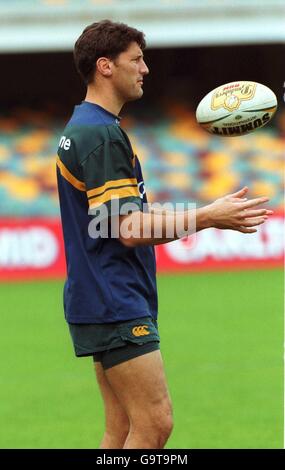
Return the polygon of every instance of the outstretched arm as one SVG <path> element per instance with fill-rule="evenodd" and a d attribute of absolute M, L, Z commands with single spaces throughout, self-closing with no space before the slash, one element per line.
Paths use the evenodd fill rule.
<path fill-rule="evenodd" d="M 180 212 L 161 211 L 150 208 L 150 213 L 134 212 L 130 215 L 120 216 L 120 239 L 123 244 L 130 247 L 142 245 L 153 245 L 166 243 L 188 235 L 191 235 L 201 230 L 212 227 L 222 229 L 229 229 L 239 231 L 243 233 L 253 233 L 257 231 L 256 227 L 265 222 L 268 217 L 274 212 L 263 207 L 262 209 L 256 207 L 269 201 L 267 197 L 261 197 L 248 200 L 244 197 L 248 191 L 247 186 L 237 192 L 218 199 L 212 203 L 201 208 Z"/>

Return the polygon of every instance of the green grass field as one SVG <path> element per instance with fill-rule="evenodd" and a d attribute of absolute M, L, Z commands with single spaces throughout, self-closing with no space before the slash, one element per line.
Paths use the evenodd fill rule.
<path fill-rule="evenodd" d="M 217 273 L 173 276 L 162 276 L 158 278 L 160 304 L 159 324 L 162 342 L 161 347 L 174 408 L 175 427 L 167 447 L 172 448 L 283 448 L 283 274 L 281 270 L 235 273 Z M 0 448 L 97 448 L 103 431 L 103 409 L 90 358 L 80 359 L 75 358 L 62 310 L 62 281 L 0 284 L 2 322 L 1 335 Z"/>

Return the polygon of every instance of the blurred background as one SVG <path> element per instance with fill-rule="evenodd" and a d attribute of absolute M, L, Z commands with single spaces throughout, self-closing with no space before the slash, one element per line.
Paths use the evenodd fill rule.
<path fill-rule="evenodd" d="M 72 54 L 73 44 L 86 25 L 102 19 L 121 21 L 144 31 L 148 43 L 144 58 L 151 72 L 145 80 L 143 98 L 123 108 L 121 126 L 126 130 L 142 165 L 149 200 L 153 202 L 196 202 L 200 207 L 247 184 L 250 197 L 269 195 L 274 215 L 253 235 L 211 229 L 198 233 L 195 243 L 190 239 L 159 246 L 157 250 L 158 281 L 160 304 L 161 347 L 173 401 L 176 426 L 167 447 L 174 448 L 283 448 L 283 354 L 284 158 L 285 119 L 284 101 L 285 5 L 283 0 L 178 0 L 174 3 L 169 0 L 8 0 L 0 0 L 0 287 L 3 324 L 2 335 L 0 411 L 1 415 L 0 448 L 97 448 L 103 431 L 103 414 L 102 405 L 89 360 L 75 360 L 63 316 L 62 297 L 65 267 L 56 184 L 55 163 L 58 140 L 75 104 L 85 99 L 85 89 L 75 71 Z M 266 127 L 246 136 L 234 138 L 214 137 L 199 128 L 195 120 L 195 109 L 204 95 L 217 86 L 234 80 L 251 80 L 265 84 L 275 92 L 279 106 L 274 118 Z"/>

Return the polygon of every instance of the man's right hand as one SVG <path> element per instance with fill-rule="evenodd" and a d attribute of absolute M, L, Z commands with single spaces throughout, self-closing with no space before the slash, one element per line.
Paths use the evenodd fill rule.
<path fill-rule="evenodd" d="M 264 208 L 260 209 L 256 209 L 256 207 L 269 201 L 268 197 L 261 197 L 248 200 L 244 197 L 248 191 L 247 186 L 235 193 L 230 194 L 218 199 L 212 203 L 196 211 L 200 213 L 201 229 L 212 227 L 222 229 L 229 229 L 239 231 L 245 233 L 253 233 L 257 231 L 256 226 L 260 225 L 266 221 L 269 215 L 273 214 L 273 211 Z M 199 230 L 199 221 L 197 227 Z"/>

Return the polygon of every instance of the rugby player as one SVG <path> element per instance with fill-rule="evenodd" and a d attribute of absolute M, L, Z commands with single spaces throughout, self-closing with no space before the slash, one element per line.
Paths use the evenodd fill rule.
<path fill-rule="evenodd" d="M 67 278 L 64 289 L 64 311 L 77 357 L 93 356 L 97 379 L 104 401 L 106 424 L 100 448 L 164 448 L 173 428 L 172 406 L 159 346 L 160 341 L 157 322 L 157 296 L 154 245 L 167 242 L 209 227 L 237 230 L 244 233 L 254 233 L 257 226 L 263 223 L 272 211 L 255 207 L 266 202 L 267 198 L 246 199 L 247 188 L 245 187 L 233 194 L 225 196 L 197 210 L 173 211 L 160 211 L 149 206 L 149 210 L 142 210 L 147 201 L 139 159 L 134 153 L 128 137 L 120 124 L 120 112 L 125 103 L 143 97 L 143 82 L 149 71 L 144 59 L 145 39 L 143 33 L 124 24 L 105 20 L 88 25 L 75 43 L 74 58 L 77 69 L 87 87 L 86 99 L 76 106 L 60 140 L 57 163 L 58 187 L 67 266 Z M 107 220 L 107 233 L 98 235 L 97 230 Z M 110 229 L 113 220 L 118 222 L 118 231 Z M 185 229 L 183 233 L 178 233 L 177 227 L 182 224 Z M 172 237 L 167 231 L 170 226 L 175 228 Z M 101 216 L 100 223 L 94 223 L 99 212 Z M 154 227 L 161 229 L 159 237 Z"/>

